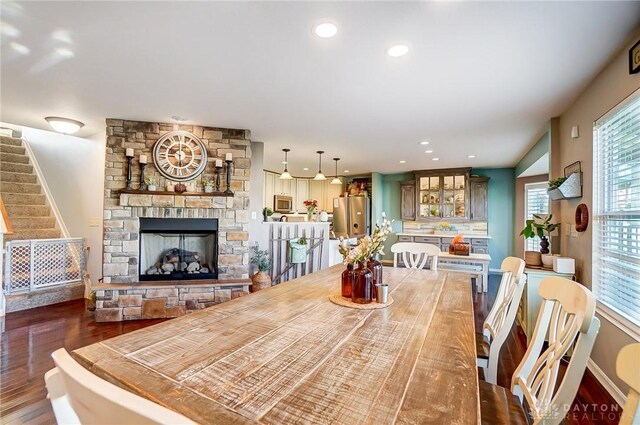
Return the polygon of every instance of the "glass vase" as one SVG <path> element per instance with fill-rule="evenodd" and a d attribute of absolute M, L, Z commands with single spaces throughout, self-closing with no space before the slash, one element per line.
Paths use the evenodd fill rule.
<path fill-rule="evenodd" d="M 313 221 L 313 219 L 314 211 L 312 209 L 308 209 L 307 212 L 307 221 L 309 222 Z"/>
<path fill-rule="evenodd" d="M 375 299 L 377 298 L 377 289 L 376 285 L 383 284 L 383 268 L 382 263 L 373 257 L 371 257 L 366 264 L 366 266 L 372 273 L 372 298 Z"/>
<path fill-rule="evenodd" d="M 352 264 L 348 264 L 346 270 L 342 272 L 341 283 L 341 296 L 350 299 L 352 296 L 352 290 L 354 278 L 354 267 Z"/>
<path fill-rule="evenodd" d="M 367 304 L 373 302 L 372 279 L 372 273 L 362 261 L 358 268 L 354 270 L 354 275 L 351 300 L 355 303 L 362 304 Z"/>

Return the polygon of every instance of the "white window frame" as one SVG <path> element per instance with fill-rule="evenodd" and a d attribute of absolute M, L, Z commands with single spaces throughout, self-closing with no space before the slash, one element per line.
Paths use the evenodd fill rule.
<path fill-rule="evenodd" d="M 594 122 L 593 129 L 593 194 L 592 241 L 592 254 L 594 258 L 592 262 L 592 290 L 596 296 L 597 304 L 596 311 L 602 316 L 622 331 L 640 343 L 640 326 L 612 307 L 603 302 L 598 296 L 599 273 L 598 272 L 595 257 L 599 254 L 598 239 L 598 234 L 602 221 L 603 212 L 600 209 L 600 184 L 599 165 L 597 161 L 600 159 L 598 142 L 598 127 L 600 123 L 618 112 L 632 102 L 640 99 L 640 90 L 637 90 L 601 117 Z"/>
<path fill-rule="evenodd" d="M 528 192 L 531 189 L 538 189 L 542 188 L 546 190 L 548 187 L 548 181 L 542 181 L 538 182 L 526 183 L 524 186 L 524 219 L 526 225 L 526 221 L 534 218 L 528 214 L 529 210 L 528 199 L 529 199 Z M 525 239 L 524 244 L 524 250 L 528 251 L 530 241 L 535 241 L 535 251 L 540 251 L 540 245 L 539 247 L 540 239 L 537 237 Z M 550 200 L 549 198 L 546 213 L 539 213 L 542 214 L 549 214 L 551 210 Z"/>

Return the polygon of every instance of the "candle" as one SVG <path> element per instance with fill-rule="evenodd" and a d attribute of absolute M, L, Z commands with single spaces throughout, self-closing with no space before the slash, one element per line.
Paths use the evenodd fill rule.
<path fill-rule="evenodd" d="M 217 167 L 221 167 L 223 166 L 222 161 L 221 159 L 217 159 L 215 162 L 215 166 Z"/>
<path fill-rule="evenodd" d="M 145 155 L 140 155 L 139 159 L 139 163 L 142 164 L 147 164 L 147 156 Z"/>
<path fill-rule="evenodd" d="M 133 148 L 127 148 L 126 151 L 126 156 L 128 157 L 132 157 L 134 156 L 134 152 Z"/>
<path fill-rule="evenodd" d="M 232 161 L 232 153 L 226 153 L 225 160 L 228 161 Z"/>

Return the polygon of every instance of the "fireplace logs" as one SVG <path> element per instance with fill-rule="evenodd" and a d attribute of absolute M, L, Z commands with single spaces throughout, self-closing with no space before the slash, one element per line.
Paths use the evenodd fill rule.
<path fill-rule="evenodd" d="M 173 248 L 164 252 L 160 260 L 153 266 L 146 270 L 146 274 L 149 275 L 170 274 L 176 272 L 185 272 L 189 274 L 209 273 L 210 271 L 208 264 L 201 265 L 199 252 L 186 250 L 182 250 L 178 248 Z"/>

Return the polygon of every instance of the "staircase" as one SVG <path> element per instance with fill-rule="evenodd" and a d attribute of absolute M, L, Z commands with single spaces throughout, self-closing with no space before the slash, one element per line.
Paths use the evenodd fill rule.
<path fill-rule="evenodd" d="M 18 240 L 47 239 L 60 238 L 61 232 L 56 226 L 56 221 L 49 208 L 46 204 L 46 198 L 24 148 L 21 139 L 4 136 L 0 136 L 0 195 L 4 203 L 14 231 L 13 235 L 5 235 L 5 241 Z"/>

